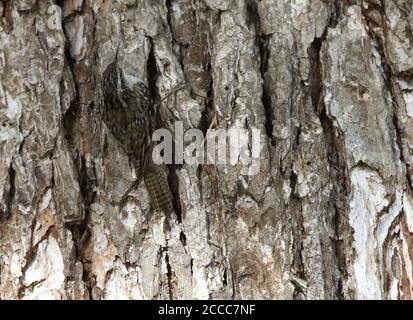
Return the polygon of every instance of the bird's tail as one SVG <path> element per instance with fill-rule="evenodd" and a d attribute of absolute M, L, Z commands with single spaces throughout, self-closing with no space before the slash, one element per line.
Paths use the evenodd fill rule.
<path fill-rule="evenodd" d="M 164 211 L 166 214 L 173 210 L 173 200 L 171 192 L 166 177 L 160 169 L 156 170 L 152 170 L 144 174 L 144 179 L 145 185 L 149 194 L 152 206 L 157 211 Z"/>

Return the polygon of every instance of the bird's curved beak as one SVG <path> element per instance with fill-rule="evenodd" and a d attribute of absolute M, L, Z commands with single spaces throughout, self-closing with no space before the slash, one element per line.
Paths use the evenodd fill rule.
<path fill-rule="evenodd" d="M 119 41 L 116 51 L 115 56 L 115 60 L 114 60 L 116 64 L 118 61 L 118 57 L 120 46 L 120 42 Z"/>

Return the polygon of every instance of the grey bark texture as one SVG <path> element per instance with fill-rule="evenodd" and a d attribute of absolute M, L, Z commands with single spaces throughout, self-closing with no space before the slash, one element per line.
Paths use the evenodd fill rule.
<path fill-rule="evenodd" d="M 0 0 L 0 299 L 411 299 L 413 291 L 413 0 L 260 0 L 62 0 Z M 160 106 L 160 125 L 173 131 L 175 121 L 182 121 L 185 129 L 261 129 L 261 169 L 257 175 L 242 176 L 240 165 L 169 165 L 169 180 L 175 203 L 175 214 L 152 213 L 143 184 L 129 195 L 126 205 L 120 208 L 119 201 L 134 182 L 135 173 L 128 159 L 100 120 L 95 101 L 96 86 L 104 69 L 113 58 L 118 42 L 121 46 L 121 64 L 126 73 L 145 80 L 158 100 L 173 92 Z"/>

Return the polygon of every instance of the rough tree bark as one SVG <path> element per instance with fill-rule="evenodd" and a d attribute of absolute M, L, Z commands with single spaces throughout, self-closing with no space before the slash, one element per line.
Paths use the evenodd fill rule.
<path fill-rule="evenodd" d="M 209 298 L 320 299 L 411 299 L 413 290 L 413 199 L 412 195 L 413 133 L 413 0 L 260 0 L 62 0 L 2 0 L 0 8 L 0 298 L 107 299 L 205 299 Z M 122 66 L 128 73 L 146 80 L 159 100 L 180 83 L 188 84 L 162 104 L 160 125 L 172 129 L 175 121 L 182 121 L 185 128 L 261 128 L 261 173 L 241 178 L 239 166 L 169 165 L 169 181 L 174 194 L 176 214 L 168 216 L 151 212 L 144 186 L 131 194 L 124 209 L 118 203 L 135 178 L 128 159 L 99 120 L 95 102 L 96 84 L 120 41 L 122 50 Z M 53 4 L 62 8 L 57 28 L 49 27 L 55 13 Z"/>

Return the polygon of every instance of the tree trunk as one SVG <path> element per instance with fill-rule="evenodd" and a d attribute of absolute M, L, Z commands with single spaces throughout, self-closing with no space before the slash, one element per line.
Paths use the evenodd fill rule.
<path fill-rule="evenodd" d="M 2 0 L 0 8 L 0 299 L 411 299 L 413 291 L 413 146 L 413 0 L 293 0 L 289 1 L 267 0 L 62 0 Z M 130 193 L 125 206 L 120 207 L 120 200 L 134 182 L 135 174 L 128 158 L 102 123 L 95 99 L 96 85 L 120 42 L 121 64 L 125 72 L 145 80 L 158 100 L 170 94 L 161 104 L 159 126 L 174 130 L 174 124 L 181 120 L 185 129 L 261 129 L 260 173 L 242 176 L 240 165 L 169 165 L 169 183 L 174 196 L 175 214 L 167 215 L 151 211 L 144 184 Z"/>

